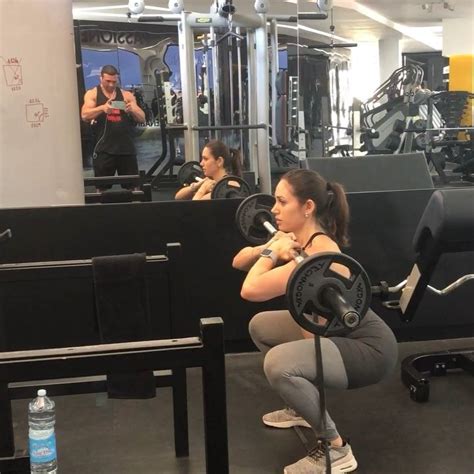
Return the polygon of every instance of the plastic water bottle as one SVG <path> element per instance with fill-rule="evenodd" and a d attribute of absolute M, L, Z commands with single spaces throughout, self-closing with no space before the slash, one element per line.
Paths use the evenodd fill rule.
<path fill-rule="evenodd" d="M 29 427 L 29 448 L 31 473 L 52 474 L 57 473 L 57 461 L 55 431 L 55 403 L 46 396 L 46 390 L 40 389 L 37 393 L 37 397 L 29 403 L 28 419 Z"/>

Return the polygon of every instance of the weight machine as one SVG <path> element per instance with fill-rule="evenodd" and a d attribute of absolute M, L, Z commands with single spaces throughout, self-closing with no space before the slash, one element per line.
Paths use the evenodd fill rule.
<path fill-rule="evenodd" d="M 237 131 L 241 147 L 244 147 L 243 131 L 248 131 L 248 161 L 250 171 L 254 171 L 261 190 L 267 192 L 271 192 L 270 153 L 270 131 L 268 125 L 268 112 L 270 105 L 268 86 L 270 79 L 270 64 L 268 50 L 268 38 L 270 33 L 272 47 L 271 76 L 273 81 L 278 71 L 278 49 L 277 22 L 297 23 L 299 16 L 277 15 L 268 15 L 268 5 L 266 0 L 257 0 L 254 5 L 256 14 L 252 16 L 239 13 L 231 0 L 214 1 L 209 14 L 193 13 L 185 11 L 183 1 L 169 2 L 174 15 L 140 16 L 138 22 L 160 23 L 166 21 L 178 21 L 182 94 L 182 123 L 179 127 L 184 134 L 185 162 L 195 161 L 200 153 L 199 132 L 206 132 L 218 139 L 223 131 Z M 207 69 L 212 62 L 213 82 L 208 87 L 212 92 L 208 98 L 208 102 L 213 96 L 214 125 L 209 114 L 209 124 L 198 126 L 198 96 L 194 55 L 195 32 L 205 36 L 206 59 Z M 230 79 L 224 76 L 218 66 L 221 56 L 217 50 L 227 42 Z M 232 53 L 231 46 L 237 45 L 238 81 L 238 101 L 234 101 L 234 88 L 232 68 Z M 221 111 L 223 110 L 222 91 L 229 86 L 230 100 L 230 124 L 223 124 Z M 317 13 L 304 14 L 304 19 L 326 19 L 329 7 L 328 2 L 317 2 Z M 241 70 L 243 47 L 245 43 L 247 54 L 247 88 L 244 94 Z M 238 124 L 234 117 L 236 103 L 238 103 L 239 115 Z M 272 93 L 273 110 L 276 108 L 276 92 Z M 245 105 L 244 95 L 246 95 L 247 109 L 246 120 L 243 119 Z M 274 126 L 271 134 L 273 142 L 276 132 Z M 208 61 L 208 54 L 211 54 L 212 61 Z M 276 112 L 272 111 L 274 122 Z"/>
<path fill-rule="evenodd" d="M 423 78 L 423 71 L 420 66 L 411 64 L 397 69 L 375 92 L 361 107 L 361 126 L 369 131 L 361 133 L 362 150 L 370 154 L 399 154 L 417 151 L 424 151 L 429 162 L 433 164 L 444 185 L 449 181 L 444 171 L 445 162 L 449 161 L 458 165 L 452 172 L 462 174 L 462 180 L 474 181 L 472 174 L 474 170 L 473 143 L 474 128 L 470 126 L 463 127 L 460 123 L 463 114 L 474 94 L 460 91 L 451 91 L 435 92 L 422 88 Z M 466 133 L 465 137 L 460 137 L 461 132 Z"/>

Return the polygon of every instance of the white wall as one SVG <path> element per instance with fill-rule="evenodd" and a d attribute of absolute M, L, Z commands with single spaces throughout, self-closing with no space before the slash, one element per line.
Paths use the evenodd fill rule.
<path fill-rule="evenodd" d="M 72 0 L 0 0 L 0 112 L 0 207 L 25 207 L 84 203 L 84 194 L 80 140 L 80 131 L 72 14 Z"/>
<path fill-rule="evenodd" d="M 443 29 L 443 55 L 448 57 L 452 55 L 474 54 L 474 17 L 467 17 L 465 18 L 443 19 L 442 23 Z"/>
<path fill-rule="evenodd" d="M 389 37 L 379 40 L 379 51 L 380 73 L 381 83 L 388 79 L 393 72 L 401 66 L 402 60 L 400 49 L 400 39 L 397 35 L 393 37 Z"/>
<path fill-rule="evenodd" d="M 352 95 L 356 98 L 363 101 L 370 97 L 380 84 L 379 46 L 376 40 L 371 42 L 358 42 L 358 46 L 351 49 L 351 71 L 350 78 L 352 89 Z"/>

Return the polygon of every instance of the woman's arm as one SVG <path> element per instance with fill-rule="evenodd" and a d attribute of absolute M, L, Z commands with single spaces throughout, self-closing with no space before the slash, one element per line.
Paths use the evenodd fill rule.
<path fill-rule="evenodd" d="M 295 238 L 294 233 L 286 233 L 278 231 L 269 241 L 262 245 L 257 246 L 253 247 L 249 246 L 244 248 L 238 252 L 235 256 L 233 260 L 232 267 L 244 271 L 249 271 L 250 269 L 256 262 L 260 257 L 260 253 L 267 248 L 274 242 L 280 238 L 288 237 L 294 240 Z"/>
<path fill-rule="evenodd" d="M 194 191 L 191 186 L 185 186 L 180 189 L 180 191 L 179 189 L 175 195 L 175 200 L 191 200 L 194 195 Z"/>
<path fill-rule="evenodd" d="M 281 295 L 285 294 L 288 279 L 296 264 L 292 260 L 284 265 L 274 268 L 271 259 L 260 257 L 252 267 L 245 278 L 241 291 L 241 297 L 246 300 L 256 302 L 261 302 L 266 301 Z"/>
<path fill-rule="evenodd" d="M 183 186 L 176 194 L 175 196 L 175 200 L 189 200 L 194 199 L 194 197 L 199 189 L 202 183 L 202 181 L 198 181 L 200 182 L 191 183 L 188 187 L 188 185 Z"/>
<path fill-rule="evenodd" d="M 286 262 L 284 265 L 274 268 L 274 264 L 272 259 L 264 257 L 259 258 L 249 271 L 244 281 L 241 291 L 242 298 L 251 301 L 259 302 L 268 300 L 284 294 L 286 290 L 286 286 L 290 275 L 296 265 L 293 259 L 294 252 L 301 246 L 288 235 L 284 237 L 278 239 L 270 244 L 268 248 L 274 252 L 278 260 Z"/>
<path fill-rule="evenodd" d="M 192 199 L 195 200 L 210 200 L 211 198 L 211 192 L 203 193 L 202 191 L 201 193 L 197 192 Z"/>
<path fill-rule="evenodd" d="M 192 199 L 195 200 L 206 200 L 211 199 L 211 194 L 214 187 L 216 183 L 213 179 L 207 177 L 198 183 L 199 187 L 196 192 Z"/>
<path fill-rule="evenodd" d="M 288 263 L 275 268 L 270 258 L 259 258 L 249 271 L 242 287 L 241 294 L 242 298 L 252 301 L 259 302 L 268 300 L 285 294 L 288 280 L 296 264 L 293 259 L 295 252 L 299 250 L 300 244 L 287 235 L 271 243 L 268 248 L 274 251 L 278 259 Z M 340 252 L 338 246 L 329 238 L 321 238 L 317 245 L 310 246 L 306 251 L 310 255 L 315 253 L 328 252 Z M 351 274 L 346 267 L 338 264 L 333 264 L 330 269 L 347 277 Z"/>
<path fill-rule="evenodd" d="M 244 271 L 248 271 L 256 262 L 260 257 L 260 253 L 270 244 L 269 243 L 254 247 L 249 246 L 242 249 L 235 255 L 232 264 L 233 268 Z"/>

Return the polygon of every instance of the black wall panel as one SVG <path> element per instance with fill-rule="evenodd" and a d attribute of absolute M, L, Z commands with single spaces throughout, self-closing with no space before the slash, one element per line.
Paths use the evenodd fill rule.
<path fill-rule="evenodd" d="M 346 192 L 363 192 L 397 190 L 433 189 L 433 184 L 425 155 L 421 153 L 374 155 L 368 155 L 354 159 L 353 157 L 347 158 L 343 157 L 331 158 L 307 158 L 309 168 L 318 172 L 328 180 L 338 182 L 344 185 Z"/>
<path fill-rule="evenodd" d="M 198 335 L 198 322 L 201 317 L 222 316 L 225 322 L 225 332 L 228 348 L 249 346 L 247 325 L 252 315 L 261 310 L 279 308 L 284 304 L 283 297 L 266 303 L 251 303 L 242 301 L 239 294 L 244 274 L 231 268 L 232 257 L 246 243 L 235 228 L 234 215 L 240 200 L 223 200 L 204 202 L 162 202 L 0 210 L 0 231 L 10 226 L 14 238 L 0 247 L 0 259 L 2 263 L 90 258 L 94 256 L 144 252 L 149 255 L 166 253 L 166 242 L 181 242 L 183 249 L 185 271 L 178 282 L 186 309 L 173 323 L 175 337 Z M 393 285 L 404 279 L 410 271 L 414 257 L 411 242 L 418 221 L 433 190 L 418 190 L 348 194 L 352 214 L 351 227 L 352 244 L 347 253 L 359 260 L 365 267 L 374 283 L 384 279 Z M 3 332 L 0 337 L 12 349 L 40 345 L 44 342 L 50 346 L 81 340 L 81 311 L 71 308 L 73 336 L 64 337 L 66 296 L 71 294 L 71 306 L 78 297 L 78 288 L 87 283 L 70 280 L 54 286 L 34 281 L 16 288 L 0 283 L 0 317 L 3 321 Z M 401 323 L 397 313 L 384 309 L 374 297 L 373 307 L 395 331 L 400 340 L 472 336 L 472 285 L 468 285 L 445 298 L 426 295 L 413 322 L 409 324 Z M 434 286 L 444 286 L 460 276 L 474 271 L 474 253 L 445 255 L 433 279 Z M 14 297 L 28 299 L 36 320 L 27 321 L 18 313 L 22 305 L 5 304 Z M 84 344 L 91 342 L 94 330 L 90 315 L 84 315 Z M 151 294 L 156 314 L 159 310 L 159 303 L 165 283 L 157 283 Z M 52 332 L 46 339 L 34 330 L 45 317 Z M 52 311 L 58 293 L 63 301 L 60 311 Z M 84 289 L 82 298 L 90 298 L 90 293 Z M 167 312 L 167 304 L 163 299 L 163 310 Z"/>

